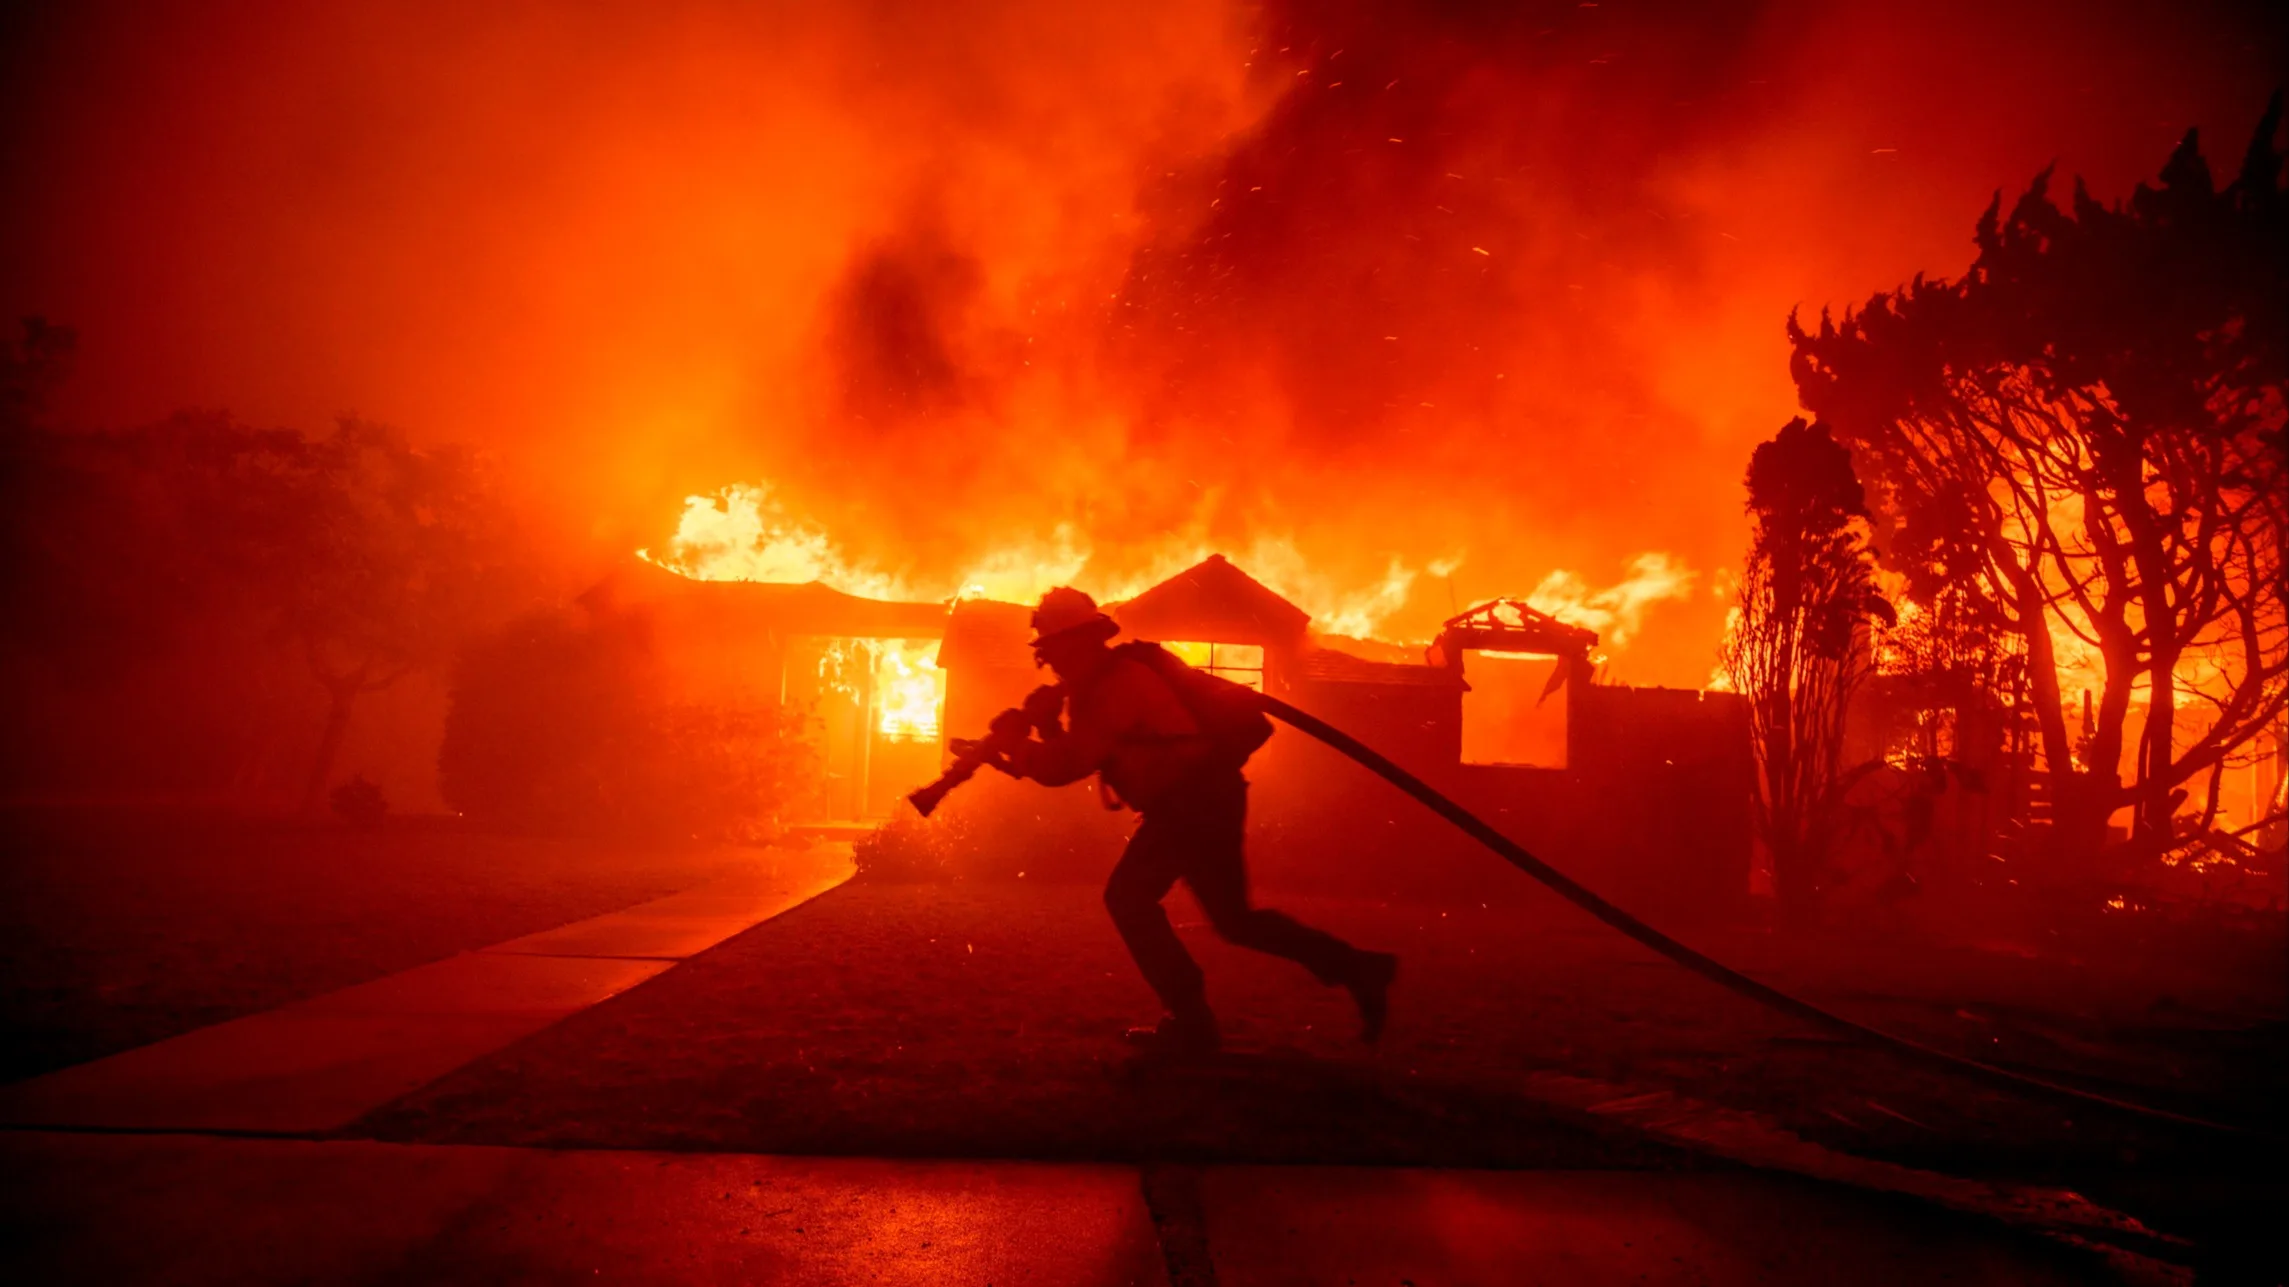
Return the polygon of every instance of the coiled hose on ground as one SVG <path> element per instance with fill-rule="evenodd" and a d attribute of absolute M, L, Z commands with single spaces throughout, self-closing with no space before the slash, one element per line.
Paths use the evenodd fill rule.
<path fill-rule="evenodd" d="M 1541 860 L 1442 793 L 1349 734 L 1278 698 L 1256 693 L 1265 712 L 1325 744 L 1378 775 L 1515 866 L 1614 929 L 1717 984 L 1769 1008 L 1894 1053 L 1914 1062 L 1948 1071 L 1994 1086 L 2078 1105 L 2096 1106 L 2135 1117 L 2234 1136 L 2246 1133 L 2236 1126 L 2131 1102 L 1960 1056 L 1851 1020 L 1758 981 L 1653 928 Z"/>

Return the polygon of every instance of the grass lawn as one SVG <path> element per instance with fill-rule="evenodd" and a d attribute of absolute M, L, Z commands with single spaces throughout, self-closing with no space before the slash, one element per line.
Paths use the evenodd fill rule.
<path fill-rule="evenodd" d="M 371 832 L 322 823 L 158 810 L 10 808 L 0 818 L 0 1079 L 18 1079 L 698 885 L 741 861 L 740 851 L 532 840 L 486 835 L 444 819 L 402 819 Z"/>

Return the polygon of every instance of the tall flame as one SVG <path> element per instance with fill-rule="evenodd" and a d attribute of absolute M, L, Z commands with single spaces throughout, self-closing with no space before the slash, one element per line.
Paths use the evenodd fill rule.
<path fill-rule="evenodd" d="M 837 545 L 825 532 L 789 517 L 766 484 L 734 484 L 714 496 L 688 496 L 667 556 L 655 559 L 647 549 L 638 551 L 639 556 L 693 579 L 789 583 L 820 582 L 845 593 L 886 600 L 917 598 L 903 579 L 848 562 Z"/>
<path fill-rule="evenodd" d="M 1593 591 L 1578 573 L 1562 569 L 1550 572 L 1527 597 L 1528 604 L 1561 620 L 1598 632 L 1605 647 L 1622 648 L 1641 629 L 1646 609 L 1658 602 L 1683 598 L 1689 592 L 1695 574 L 1671 554 L 1646 551 L 1631 561 L 1627 577 L 1617 584 Z"/>

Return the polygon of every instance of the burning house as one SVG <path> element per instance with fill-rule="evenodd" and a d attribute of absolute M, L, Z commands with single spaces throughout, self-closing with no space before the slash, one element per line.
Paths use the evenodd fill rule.
<path fill-rule="evenodd" d="M 811 808 L 818 821 L 850 821 L 886 815 L 908 787 L 936 772 L 943 742 L 944 679 L 935 657 L 949 617 L 946 605 L 887 601 L 847 594 L 815 581 L 801 584 L 690 579 L 643 560 L 631 560 L 579 599 L 591 615 L 637 622 L 688 696 L 696 700 L 771 703 L 807 712 L 820 748 L 823 782 Z"/>
<path fill-rule="evenodd" d="M 1165 639 L 1194 661 L 1259 662 L 1260 671 L 1235 665 L 1227 676 L 1245 683 L 1257 675 L 1269 691 L 1364 740 L 1542 855 L 1630 905 L 1672 914 L 1722 915 L 1747 897 L 1751 857 L 1753 771 L 1745 703 L 1733 694 L 1595 684 L 1590 657 L 1599 637 L 1513 600 L 1496 600 L 1452 617 L 1418 660 L 1375 659 L 1311 634 L 1305 615 L 1220 557 L 1212 559 L 1112 611 L 1133 636 Z M 1293 733 L 1268 745 L 1256 764 L 1258 818 L 1272 838 L 1258 864 L 1266 880 L 1389 892 L 1389 876 L 1401 872 L 1420 889 L 1471 896 L 1515 890 L 1518 881 L 1453 831 L 1325 748 Z M 1363 861 L 1331 861 L 1335 855 L 1362 852 Z"/>
<path fill-rule="evenodd" d="M 1284 699 L 1346 729 L 1599 889 L 1656 912 L 1716 914 L 1743 901 L 1750 881 L 1752 771 L 1745 705 L 1731 694 L 1596 684 L 1591 656 L 1599 637 L 1512 599 L 1489 602 L 1453 617 L 1422 653 L 1314 633 L 1310 616 L 1221 556 L 1214 556 L 1108 609 L 1129 637 L 1159 641 L 1195 666 Z M 584 598 L 591 612 L 637 613 L 692 688 L 800 704 L 815 714 L 826 774 L 817 822 L 861 822 L 890 816 L 904 791 L 936 775 L 948 732 L 975 731 L 1045 679 L 1030 657 L 1029 606 L 971 597 L 944 604 L 877 601 L 810 584 L 693 580 L 639 561 Z M 1252 766 L 1264 881 L 1389 892 L 1393 877 L 1442 894 L 1480 896 L 1517 883 L 1447 828 L 1327 749 L 1293 733 L 1273 740 Z"/>

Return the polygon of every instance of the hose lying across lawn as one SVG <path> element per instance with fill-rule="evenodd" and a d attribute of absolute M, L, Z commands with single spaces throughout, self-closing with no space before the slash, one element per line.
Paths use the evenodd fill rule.
<path fill-rule="evenodd" d="M 2231 1135 L 2244 1134 L 2238 1127 L 2115 1098 L 1953 1054 L 1856 1022 L 1772 987 L 1731 968 L 1649 926 L 1541 860 L 1473 814 L 1367 745 L 1312 715 L 1272 696 L 1256 694 L 1266 712 L 1351 758 L 1395 786 L 1561 896 L 1627 936 L 1712 981 L 1771 1009 L 1843 1034 L 1925 1065 L 1957 1073 L 1993 1086 L 2077 1104 L 2098 1106 L 2137 1117 Z"/>

